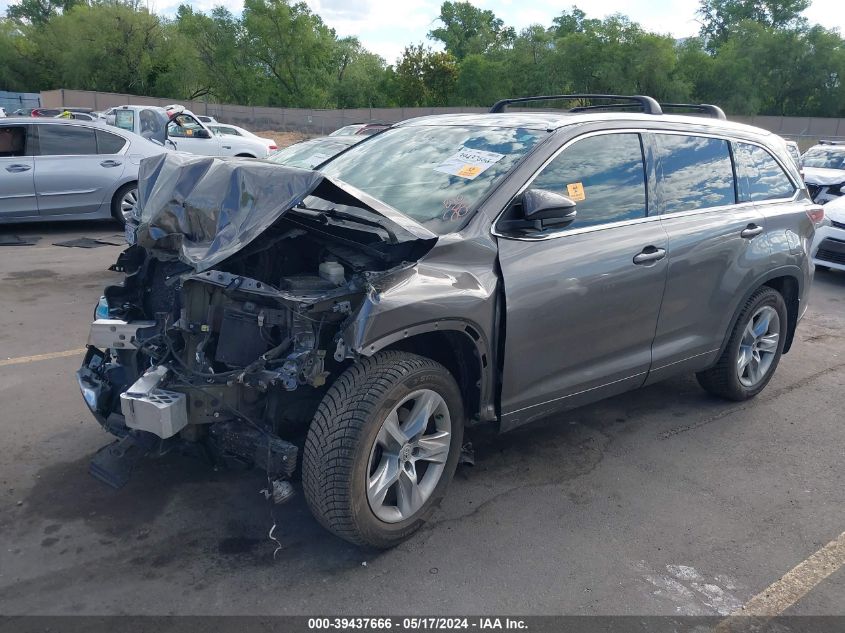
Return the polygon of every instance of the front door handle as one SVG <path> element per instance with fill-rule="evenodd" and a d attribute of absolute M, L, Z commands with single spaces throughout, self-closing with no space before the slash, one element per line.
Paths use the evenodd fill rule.
<path fill-rule="evenodd" d="M 107 168 L 116 167 L 121 165 L 122 163 L 119 161 L 109 159 L 101 162 L 100 165 Z"/>
<path fill-rule="evenodd" d="M 639 265 L 646 265 L 663 259 L 666 255 L 666 250 L 652 246 L 649 246 L 644 248 L 641 252 L 634 256 L 633 263 Z"/>
<path fill-rule="evenodd" d="M 747 239 L 751 239 L 756 236 L 761 234 L 764 230 L 764 228 L 758 225 L 751 223 L 740 233 L 741 237 Z"/>
<path fill-rule="evenodd" d="M 6 171 L 13 173 L 19 173 L 31 170 L 31 165 L 21 164 L 13 164 L 6 167 Z"/>

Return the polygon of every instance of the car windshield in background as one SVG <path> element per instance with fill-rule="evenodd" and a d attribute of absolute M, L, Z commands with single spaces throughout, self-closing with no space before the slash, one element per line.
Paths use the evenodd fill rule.
<path fill-rule="evenodd" d="M 546 131 L 521 128 L 496 128 L 477 126 L 409 126 L 386 130 L 360 145 L 353 147 L 324 166 L 322 172 L 347 183 L 384 202 L 421 223 L 434 232 L 444 234 L 458 230 L 479 201 L 503 175 L 507 172 L 546 135 Z"/>
<path fill-rule="evenodd" d="M 363 136 L 358 138 L 345 136 L 343 137 L 328 137 L 301 142 L 280 150 L 269 156 L 267 160 L 279 164 L 307 169 L 311 169 L 324 162 L 365 138 Z"/>
<path fill-rule="evenodd" d="M 845 148 L 838 149 L 816 148 L 812 148 L 803 155 L 802 161 L 803 167 L 819 168 L 840 169 L 845 170 Z"/>

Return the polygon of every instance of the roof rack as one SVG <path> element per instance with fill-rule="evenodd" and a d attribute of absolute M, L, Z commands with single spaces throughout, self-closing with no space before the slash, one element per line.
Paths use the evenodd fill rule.
<path fill-rule="evenodd" d="M 647 96 L 636 96 L 601 94 L 568 94 L 564 95 L 551 95 L 504 99 L 497 102 L 490 108 L 489 113 L 503 113 L 505 107 L 513 104 L 552 100 L 566 100 L 585 99 L 596 100 L 600 99 L 611 100 L 622 103 L 612 104 L 602 104 L 598 106 L 584 106 L 572 109 L 573 112 L 580 111 L 591 108 L 602 109 L 637 106 L 645 113 L 658 115 L 662 113 L 661 107 L 655 99 Z"/>
<path fill-rule="evenodd" d="M 709 104 L 695 104 L 673 103 L 661 103 L 660 107 L 665 110 L 679 109 L 688 110 L 701 113 L 709 117 L 724 120 L 727 118 L 723 110 L 717 106 Z"/>

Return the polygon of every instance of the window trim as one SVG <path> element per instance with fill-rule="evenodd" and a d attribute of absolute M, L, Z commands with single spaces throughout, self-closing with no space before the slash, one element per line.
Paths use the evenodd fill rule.
<path fill-rule="evenodd" d="M 496 237 L 512 240 L 536 242 L 620 227 L 658 221 L 661 217 L 656 208 L 652 214 L 652 194 L 649 186 L 650 172 L 646 145 L 644 135 L 651 131 L 644 128 L 616 128 L 604 130 L 597 130 L 579 135 L 568 140 L 556 150 L 536 169 L 526 181 L 508 201 L 497 215 L 491 226 L 491 234 Z M 613 134 L 638 134 L 643 162 L 643 170 L 646 199 L 646 216 L 638 218 L 600 224 L 567 230 L 563 229 L 549 234 L 535 236 L 525 235 L 514 235 L 502 232 L 498 228 L 499 223 L 516 198 L 528 189 L 541 172 L 564 151 L 577 142 L 591 137 L 608 135 Z"/>

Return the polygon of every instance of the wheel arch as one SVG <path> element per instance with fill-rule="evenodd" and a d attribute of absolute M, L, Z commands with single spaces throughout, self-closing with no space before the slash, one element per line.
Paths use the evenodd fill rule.
<path fill-rule="evenodd" d="M 399 350 L 413 353 L 438 362 L 448 369 L 460 387 L 468 423 L 496 420 L 492 384 L 493 357 L 488 342 L 477 325 L 461 320 L 451 320 L 426 323 L 402 329 L 363 346 L 358 352 L 368 357 L 382 350 Z"/>
<path fill-rule="evenodd" d="M 792 343 L 797 325 L 800 308 L 800 299 L 803 294 L 801 278 L 801 269 L 795 266 L 785 266 L 770 271 L 756 280 L 738 302 L 725 333 L 717 358 L 722 354 L 744 306 L 753 293 L 763 286 L 767 286 L 773 288 L 783 296 L 787 309 L 787 334 L 783 350 L 784 354 L 788 352 Z"/>
<path fill-rule="evenodd" d="M 250 158 L 256 158 L 256 156 L 250 153 L 244 152 L 239 153 L 235 154 L 235 157 Z"/>

